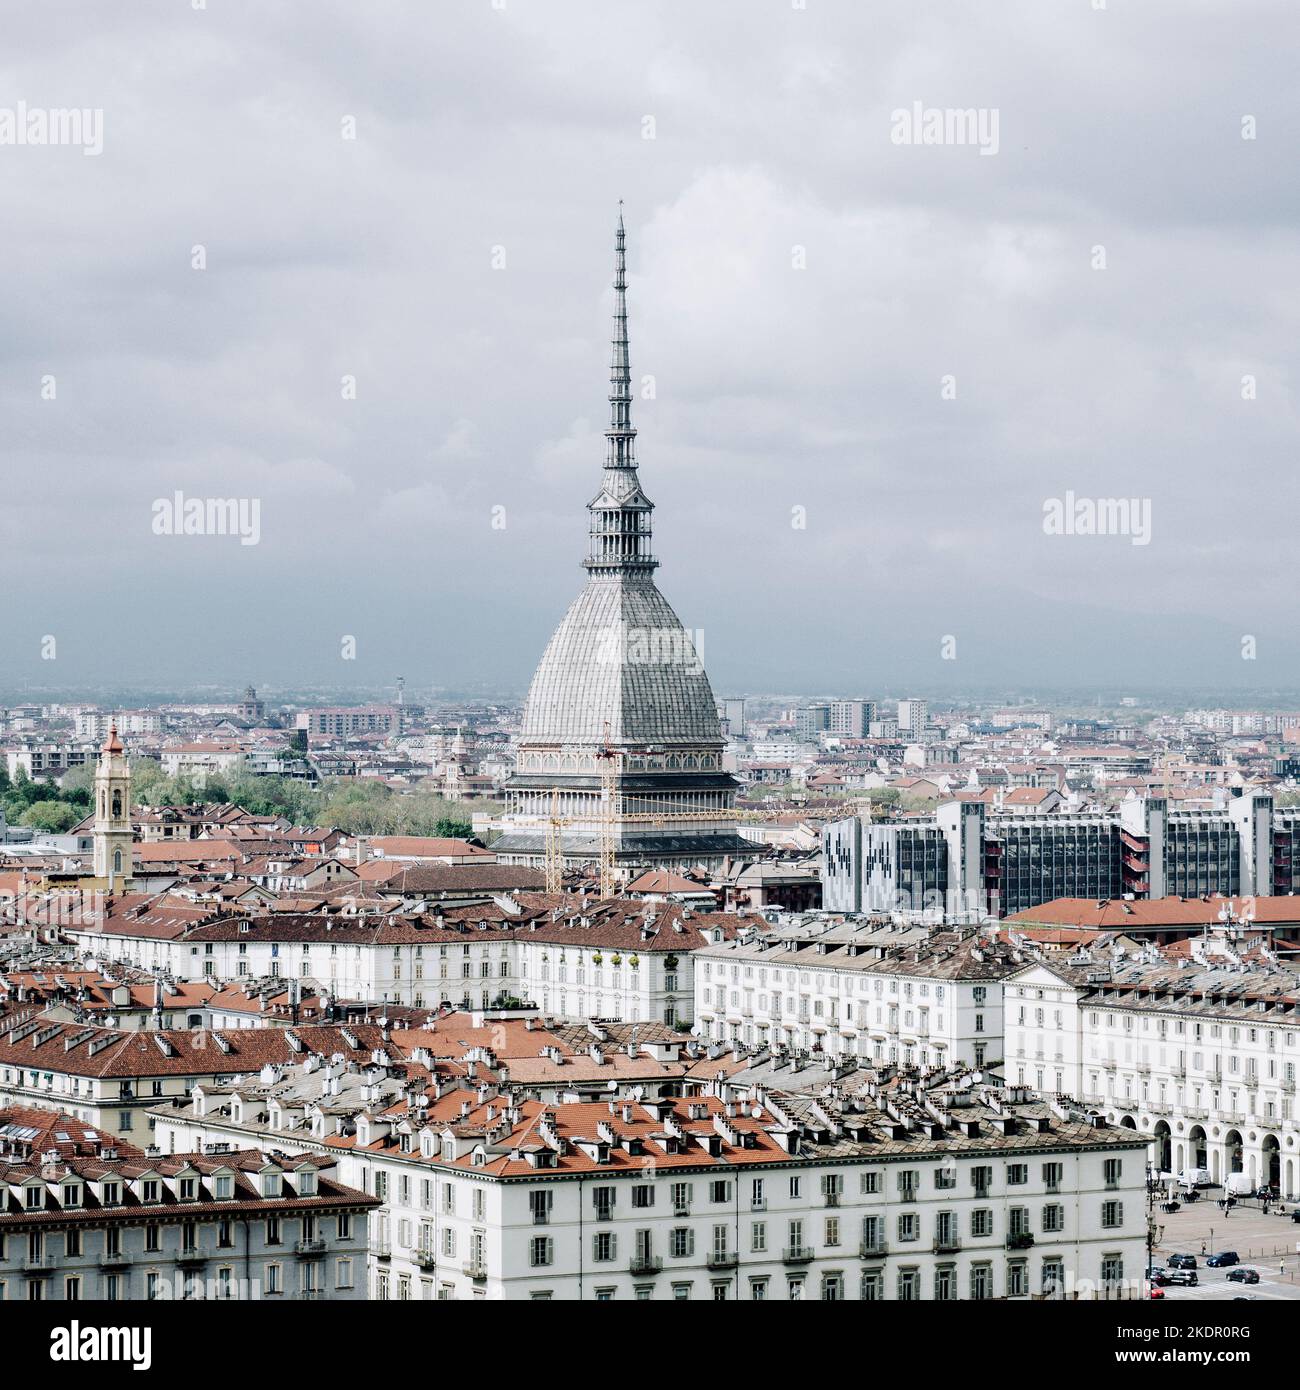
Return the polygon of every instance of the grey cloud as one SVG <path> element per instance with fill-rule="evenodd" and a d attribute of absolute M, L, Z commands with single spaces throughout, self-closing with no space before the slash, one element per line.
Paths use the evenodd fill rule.
<path fill-rule="evenodd" d="M 0 304 L 0 411 L 6 427 L 6 600 L 0 615 L 6 682 L 327 680 L 523 686 L 579 580 L 586 514 L 601 460 L 614 203 L 628 200 L 633 376 L 654 375 L 657 395 L 633 406 L 666 593 L 689 627 L 704 629 L 715 688 L 940 688 L 1001 681 L 1146 684 L 1206 677 L 1300 685 L 1300 651 L 1288 635 L 1296 454 L 1297 94 L 1290 70 L 1300 19 L 1284 0 L 1228 9 L 1176 0 L 1111 5 L 973 4 L 591 3 L 234 5 L 214 0 L 202 11 L 160 3 L 30 9 L 9 17 L 0 101 L 104 107 L 105 152 L 0 148 L 6 292 Z M 258 547 L 150 535 L 149 502 L 173 492 L 262 497 L 263 541 Z M 1042 534 L 1042 501 L 1064 493 L 1151 497 L 1151 545 Z M 891 145 L 890 111 L 914 102 L 999 109 L 1001 152 Z M 357 632 L 361 659 L 340 670 L 338 632 Z M 60 634 L 57 675 L 37 655 L 44 631 Z M 1258 662 L 1236 659 L 1241 630 L 1261 634 Z M 959 661 L 938 660 L 940 635 L 959 635 Z M 43 374 L 56 374 L 58 401 L 39 399 Z M 1258 377 L 1259 399 L 1240 400 L 1244 373 Z M 1245 113 L 1259 120 L 1257 141 L 1239 139 Z M 208 270 L 189 269 L 193 244 L 207 248 Z M 938 381 L 951 371 L 958 399 L 941 401 Z"/>

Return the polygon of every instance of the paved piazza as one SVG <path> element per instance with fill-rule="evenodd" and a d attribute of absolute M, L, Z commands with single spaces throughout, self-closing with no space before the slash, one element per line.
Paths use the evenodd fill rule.
<path fill-rule="evenodd" d="M 1196 1203 L 1182 1205 L 1177 1213 L 1164 1213 L 1157 1204 L 1155 1218 L 1163 1233 L 1152 1258 L 1155 1265 L 1165 1264 L 1172 1253 L 1189 1253 L 1197 1256 L 1200 1283 L 1197 1287 L 1165 1286 L 1165 1298 L 1175 1301 L 1215 1301 L 1246 1297 L 1265 1301 L 1300 1298 L 1300 1223 L 1293 1222 L 1291 1214 L 1298 1204 L 1288 1203 L 1280 1216 L 1274 1207 L 1266 1217 L 1257 1202 L 1239 1203 L 1227 1218 L 1216 1204 L 1220 1189 L 1206 1189 Z M 1203 1246 L 1207 1255 L 1220 1250 L 1235 1250 L 1243 1265 L 1256 1269 L 1262 1277 L 1257 1285 L 1243 1285 L 1227 1280 L 1228 1269 L 1206 1268 Z"/>

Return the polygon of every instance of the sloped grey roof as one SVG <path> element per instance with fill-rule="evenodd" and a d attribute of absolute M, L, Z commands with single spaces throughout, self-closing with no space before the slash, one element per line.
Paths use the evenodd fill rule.
<path fill-rule="evenodd" d="M 721 745 L 721 733 L 712 689 L 688 634 L 648 574 L 596 573 L 569 608 L 550 641 L 531 683 L 519 743 L 601 743 L 607 736 L 613 744 Z"/>

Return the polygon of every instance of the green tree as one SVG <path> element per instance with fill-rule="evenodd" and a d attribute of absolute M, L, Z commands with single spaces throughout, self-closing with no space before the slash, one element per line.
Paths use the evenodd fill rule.
<path fill-rule="evenodd" d="M 82 818 L 75 807 L 69 803 L 55 800 L 41 800 L 30 804 L 22 813 L 17 823 L 50 833 L 62 833 L 67 831 Z"/>
<path fill-rule="evenodd" d="M 901 794 L 896 788 L 882 787 L 869 789 L 866 794 L 868 800 L 876 803 L 888 805 L 896 805 L 902 800 Z"/>
<path fill-rule="evenodd" d="M 61 778 L 59 784 L 61 792 L 66 796 L 79 792 L 87 792 L 87 800 L 92 787 L 94 771 L 92 765 L 88 763 L 70 769 Z"/>
<path fill-rule="evenodd" d="M 130 762 L 132 797 L 136 804 L 147 805 L 161 804 L 161 799 L 157 794 L 157 789 L 167 780 L 157 759 L 143 758 L 132 758 Z"/>

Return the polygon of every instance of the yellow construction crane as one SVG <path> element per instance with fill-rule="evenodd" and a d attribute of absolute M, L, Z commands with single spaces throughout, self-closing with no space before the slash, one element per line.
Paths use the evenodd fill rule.
<path fill-rule="evenodd" d="M 615 861 L 615 800 L 618 794 L 618 774 L 622 764 L 622 751 L 613 747 L 610 742 L 608 721 L 605 725 L 605 742 L 596 753 L 597 759 L 601 760 L 601 808 L 599 846 L 600 893 L 602 898 L 612 897 L 616 888 Z"/>
<path fill-rule="evenodd" d="M 550 812 L 547 818 L 543 864 L 546 892 L 562 892 L 564 860 L 563 832 L 566 827 L 595 819 L 598 826 L 598 857 L 601 897 L 614 897 L 619 881 L 616 862 L 616 826 L 626 824 L 647 825 L 708 820 L 763 821 L 766 813 L 726 808 L 621 814 L 619 775 L 624 757 L 631 753 L 652 753 L 652 749 L 625 749 L 612 745 L 608 721 L 604 729 L 604 740 L 593 756 L 601 761 L 599 802 L 596 816 L 570 815 L 561 814 L 561 795 L 574 796 L 574 789 L 550 788 Z M 566 753 L 580 750 L 565 748 Z"/>
<path fill-rule="evenodd" d="M 608 722 L 605 727 L 605 742 L 595 751 L 595 757 L 601 761 L 598 826 L 598 856 L 601 898 L 613 897 L 617 886 L 615 830 L 616 823 L 635 818 L 616 815 L 619 772 L 625 750 L 616 748 L 610 743 Z M 562 887 L 563 859 L 562 835 L 564 827 L 587 818 L 560 815 L 560 788 L 551 788 L 551 809 L 547 824 L 544 861 L 546 892 L 559 892 Z"/>
<path fill-rule="evenodd" d="M 603 775 L 600 806 L 598 853 L 600 868 L 600 890 L 602 898 L 614 896 L 619 880 L 615 859 L 615 824 L 652 826 L 680 822 L 699 822 L 703 820 L 765 821 L 766 813 L 726 808 L 680 812 L 661 811 L 619 815 L 616 820 L 612 812 L 613 796 L 608 793 Z M 562 836 L 565 827 L 593 820 L 593 816 L 561 815 L 559 811 L 561 788 L 551 788 L 551 809 L 547 824 L 543 865 L 547 892 L 561 892 L 564 864 Z"/>
<path fill-rule="evenodd" d="M 551 808 L 546 830 L 544 859 L 545 889 L 547 893 L 557 893 L 562 891 L 563 854 L 562 849 L 562 830 L 566 821 L 559 813 L 560 788 L 553 788 L 551 794 Z"/>

